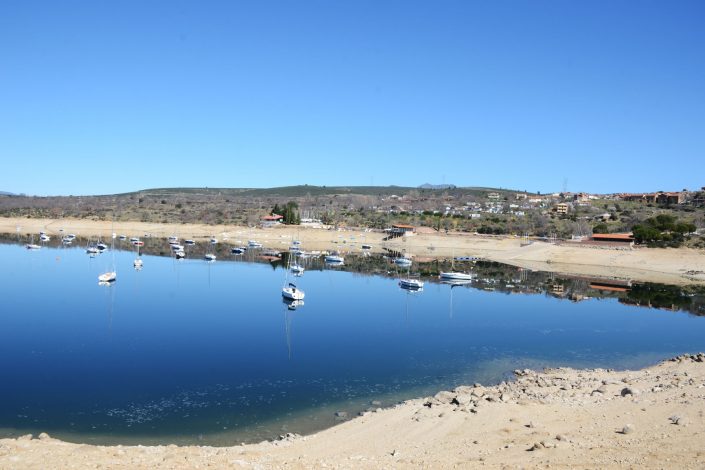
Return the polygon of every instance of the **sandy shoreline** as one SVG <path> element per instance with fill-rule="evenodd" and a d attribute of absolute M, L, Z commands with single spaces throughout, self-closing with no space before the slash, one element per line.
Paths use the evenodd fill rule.
<path fill-rule="evenodd" d="M 310 436 L 288 435 L 277 441 L 233 447 L 165 446 L 98 446 L 66 443 L 43 435 L 37 438 L 0 439 L 0 469 L 87 468 L 177 469 L 182 468 L 350 468 L 473 468 L 483 466 L 490 468 L 576 468 L 702 468 L 705 463 L 705 450 L 702 446 L 705 430 L 705 353 L 681 356 L 638 371 L 550 369 L 540 372 L 525 370 L 515 372 L 516 380 L 489 387 L 476 384 L 405 402 L 392 408 L 378 410 Z"/>
<path fill-rule="evenodd" d="M 458 233 L 448 234 L 433 232 L 383 241 L 385 233 L 353 230 L 339 231 L 291 226 L 284 226 L 268 229 L 233 226 L 213 226 L 201 224 L 156 224 L 137 222 L 122 222 L 116 223 L 87 220 L 0 218 L 0 233 L 16 234 L 18 226 L 22 235 L 44 231 L 55 237 L 60 236 L 60 229 L 82 236 L 96 236 L 109 237 L 112 232 L 129 236 L 142 236 L 167 237 L 172 235 L 204 241 L 212 236 L 232 244 L 246 243 L 250 239 L 258 240 L 268 248 L 285 249 L 293 239 L 301 240 L 307 250 L 337 250 L 343 252 L 359 252 L 361 244 L 371 244 L 374 251 L 383 252 L 385 248 L 424 258 L 449 258 L 453 256 L 475 256 L 524 268 L 569 275 L 592 276 L 682 285 L 705 283 L 705 250 L 683 249 L 604 249 L 567 244 L 557 245 L 538 241 L 524 247 L 519 238 L 482 236 Z"/>

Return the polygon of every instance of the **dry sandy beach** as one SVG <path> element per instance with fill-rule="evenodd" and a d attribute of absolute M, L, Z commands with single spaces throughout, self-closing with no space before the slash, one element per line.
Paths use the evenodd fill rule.
<path fill-rule="evenodd" d="M 60 236 L 60 229 L 82 236 L 110 236 L 112 231 L 129 236 L 144 236 L 167 237 L 171 235 L 202 240 L 214 236 L 229 243 L 238 244 L 254 239 L 264 244 L 266 248 L 285 249 L 293 239 L 301 240 L 307 250 L 337 250 L 343 252 L 359 252 L 361 243 L 371 244 L 374 251 L 381 252 L 385 248 L 406 253 L 410 256 L 444 258 L 455 256 L 476 256 L 525 268 L 574 275 L 593 276 L 685 285 L 705 283 L 705 250 L 681 249 L 603 249 L 567 243 L 559 245 L 538 241 L 525 246 L 520 238 L 483 236 L 458 233 L 445 234 L 428 230 L 413 236 L 383 241 L 385 233 L 356 230 L 341 231 L 291 226 L 284 226 L 268 229 L 233 226 L 214 226 L 198 224 L 155 224 L 136 222 L 123 222 L 112 224 L 108 222 L 63 219 L 59 220 L 14 218 L 0 218 L 0 233 L 16 234 L 19 226 L 21 234 L 36 233 L 42 230 L 53 236 Z"/>
<path fill-rule="evenodd" d="M 0 440 L 0 469 L 91 468 L 170 469 L 192 468 L 311 469 L 328 468 L 355 469 L 410 468 L 704 468 L 705 461 L 705 353 L 681 356 L 643 370 L 627 371 L 552 369 L 539 372 L 527 370 L 515 371 L 516 380 L 489 387 L 477 384 L 439 393 L 432 397 L 411 400 L 392 408 L 367 412 L 362 416 L 310 436 L 285 435 L 278 441 L 232 447 L 164 446 L 99 446 L 65 443 L 45 435 Z"/>

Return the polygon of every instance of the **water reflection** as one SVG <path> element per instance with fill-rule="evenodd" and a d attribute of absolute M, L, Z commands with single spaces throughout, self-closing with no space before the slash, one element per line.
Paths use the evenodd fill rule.
<path fill-rule="evenodd" d="M 414 259 L 413 268 L 424 283 L 423 291 L 399 287 L 400 271 L 393 261 L 397 256 L 345 254 L 345 266 L 329 267 L 322 253 L 298 253 L 295 260 L 305 268 L 306 303 L 282 299 L 281 290 L 295 256 L 254 247 L 234 256 L 224 243 L 185 245 L 186 259 L 177 261 L 165 240 L 144 239 L 142 272 L 132 268 L 136 250 L 126 239 L 115 255 L 120 277 L 113 285 L 97 288 L 95 278 L 108 254 L 87 258 L 82 240 L 67 248 L 54 239 L 39 251 L 28 251 L 11 235 L 11 244 L 0 244 L 4 308 L 0 316 L 0 352 L 6 360 L 0 403 L 0 427 L 25 432 L 45 431 L 79 441 L 101 435 L 104 442 L 121 442 L 138 435 L 142 442 L 216 443 L 213 436 L 222 434 L 223 443 L 256 440 L 279 435 L 283 426 L 294 432 L 319 429 L 335 422 L 333 412 L 342 409 L 353 415 L 374 400 L 390 403 L 466 383 L 502 380 L 513 368 L 544 366 L 633 367 L 673 354 L 705 349 L 705 322 L 693 315 L 671 314 L 664 310 L 703 315 L 703 288 L 637 283 L 626 280 L 560 276 L 481 261 L 456 261 L 454 269 L 473 272 L 473 282 L 439 282 L 438 273 L 450 269 L 450 262 Z M 211 248 L 219 254 L 217 263 L 205 263 L 202 255 Z"/>

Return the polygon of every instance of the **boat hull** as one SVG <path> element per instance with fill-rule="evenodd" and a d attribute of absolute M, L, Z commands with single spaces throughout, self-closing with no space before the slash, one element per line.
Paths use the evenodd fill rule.
<path fill-rule="evenodd" d="M 468 281 L 473 279 L 473 275 L 468 273 L 450 272 L 441 272 L 439 277 L 443 280 L 457 280 Z"/>

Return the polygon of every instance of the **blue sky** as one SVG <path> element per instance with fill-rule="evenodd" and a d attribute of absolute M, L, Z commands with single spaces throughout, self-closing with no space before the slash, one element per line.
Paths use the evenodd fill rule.
<path fill-rule="evenodd" d="M 340 185 L 411 185 L 446 182 L 462 186 L 491 186 L 545 192 L 562 190 L 601 192 L 697 189 L 705 184 L 705 4 L 701 1 L 394 1 L 36 1 L 9 0 L 0 3 L 0 190 L 33 194 L 103 194 L 157 187 L 264 187 L 299 184 Z"/>

